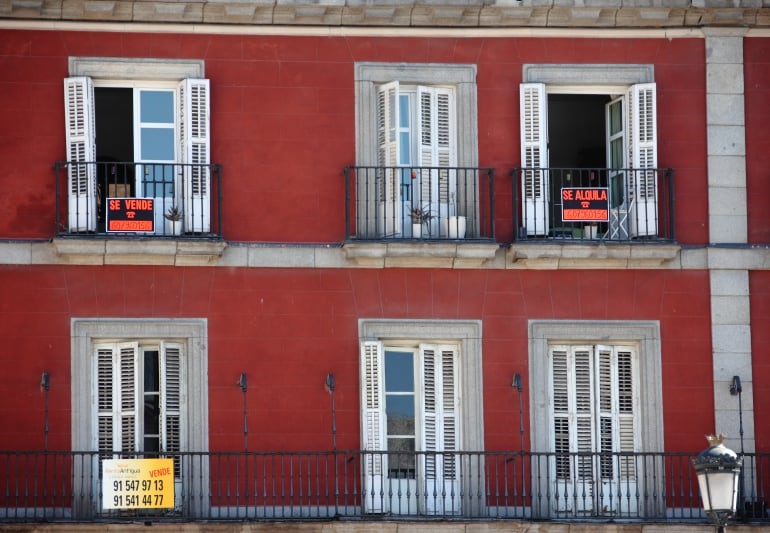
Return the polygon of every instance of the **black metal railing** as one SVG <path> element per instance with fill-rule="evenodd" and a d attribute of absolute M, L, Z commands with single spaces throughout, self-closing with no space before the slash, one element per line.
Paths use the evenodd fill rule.
<path fill-rule="evenodd" d="M 221 178 L 222 168 L 217 164 L 148 163 L 126 162 L 79 162 L 64 161 L 55 163 L 56 219 L 56 234 L 60 236 L 108 235 L 117 237 L 148 236 L 182 238 L 221 238 L 222 195 Z"/>
<path fill-rule="evenodd" d="M 397 167 L 349 166 L 344 169 L 345 183 L 345 226 L 347 240 L 474 240 L 493 241 L 495 237 L 494 194 L 494 170 L 490 168 L 448 167 Z"/>
<path fill-rule="evenodd" d="M 12 521 L 185 520 L 330 519 L 335 518 L 373 519 L 385 516 L 394 519 L 473 519 L 633 521 L 667 523 L 706 522 L 691 461 L 694 453 L 584 453 L 562 454 L 525 452 L 368 452 L 356 450 L 312 452 L 196 452 L 168 454 L 175 462 L 174 504 L 161 509 L 140 509 L 138 497 L 129 509 L 105 509 L 100 453 L 94 452 L 12 451 L 0 452 L 0 521 Z M 770 485 L 770 454 L 745 454 L 739 508 L 735 520 L 769 523 L 765 502 Z"/>
<path fill-rule="evenodd" d="M 675 242 L 674 207 L 674 170 L 669 168 L 631 169 L 579 168 L 514 168 L 511 173 L 513 180 L 513 219 L 518 224 L 514 236 L 514 241 L 539 240 L 561 240 L 566 239 L 589 242 L 605 241 L 624 242 Z"/>

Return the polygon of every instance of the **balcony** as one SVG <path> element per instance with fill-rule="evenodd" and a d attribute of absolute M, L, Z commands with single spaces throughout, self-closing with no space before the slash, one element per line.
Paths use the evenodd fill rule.
<path fill-rule="evenodd" d="M 445 167 L 379 167 L 351 166 L 344 169 L 346 192 L 345 210 L 346 236 L 348 241 L 406 241 L 410 242 L 429 241 L 495 241 L 494 216 L 494 170 L 489 168 Z"/>
<path fill-rule="evenodd" d="M 345 243 L 343 249 L 348 259 L 362 266 L 373 267 L 395 266 L 400 267 L 473 268 L 493 259 L 499 247 L 495 239 L 494 169 L 482 167 L 397 167 L 349 166 L 344 169 L 345 183 Z"/>
<path fill-rule="evenodd" d="M 175 481 L 174 505 L 161 509 L 105 509 L 99 452 L 0 451 L 0 520 L 8 522 L 78 521 L 172 521 L 325 520 L 330 518 L 408 520 L 509 520 L 621 522 L 682 524 L 709 522 L 703 513 L 691 459 L 695 453 L 590 453 L 478 452 L 373 452 L 353 451 L 176 453 L 165 455 L 174 459 Z M 765 502 L 770 486 L 770 454 L 745 454 L 737 520 L 769 524 Z"/>
<path fill-rule="evenodd" d="M 675 243 L 673 168 L 639 169 L 569 168 L 514 168 L 511 173 L 514 179 L 513 214 L 519 225 L 514 234 L 514 242 L 601 243 Z"/>
<path fill-rule="evenodd" d="M 221 239 L 221 166 L 217 164 L 206 165 L 170 163 L 105 162 L 57 162 L 54 166 L 56 177 L 56 237 L 105 237 L 121 239 L 143 238 L 176 239 Z"/>

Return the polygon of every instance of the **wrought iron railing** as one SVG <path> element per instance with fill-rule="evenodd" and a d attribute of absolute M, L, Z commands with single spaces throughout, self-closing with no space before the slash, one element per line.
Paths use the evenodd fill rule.
<path fill-rule="evenodd" d="M 74 235 L 83 236 L 95 235 L 121 237 L 129 237 L 216 238 L 221 237 L 222 195 L 221 178 L 222 170 L 219 164 L 146 163 L 128 162 L 78 162 L 65 161 L 55 163 L 56 217 L 56 234 L 60 236 Z"/>
<path fill-rule="evenodd" d="M 707 521 L 702 509 L 690 453 L 586 453 L 564 454 L 520 452 L 367 452 L 356 450 L 315 452 L 221 452 L 168 454 L 175 462 L 176 478 L 174 504 L 162 509 L 141 509 L 136 501 L 131 509 L 105 510 L 100 454 L 96 452 L 0 451 L 0 521 L 185 520 L 270 520 L 350 518 L 364 520 L 385 517 L 393 519 L 490 519 L 579 521 L 583 520 L 681 523 Z M 770 454 L 745 454 L 739 510 L 735 520 L 769 523 L 765 502 L 770 485 Z"/>
<path fill-rule="evenodd" d="M 673 168 L 623 169 L 589 168 L 516 168 L 512 171 L 513 181 L 513 215 L 518 228 L 514 233 L 514 241 L 541 240 L 564 240 L 588 242 L 606 241 L 623 242 L 675 242 Z"/>
<path fill-rule="evenodd" d="M 350 240 L 373 240 L 442 241 L 476 240 L 493 241 L 495 237 L 494 194 L 494 170 L 490 168 L 448 167 L 399 167 L 349 166 L 344 169 L 346 197 L 345 202 L 345 216 L 346 238 Z"/>

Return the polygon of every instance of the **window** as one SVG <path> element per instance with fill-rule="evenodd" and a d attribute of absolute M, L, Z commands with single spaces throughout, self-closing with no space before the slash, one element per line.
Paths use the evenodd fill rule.
<path fill-rule="evenodd" d="M 72 319 L 72 450 L 99 451 L 90 464 L 86 461 L 76 466 L 83 469 L 73 479 L 98 481 L 98 459 L 110 457 L 115 451 L 130 455 L 134 453 L 206 452 L 208 448 L 208 425 L 206 335 L 206 320 L 96 319 Z M 208 470 L 200 459 L 189 457 L 175 460 L 175 473 L 177 481 L 177 506 L 185 505 L 193 513 L 201 511 L 201 502 L 184 500 L 183 486 L 202 483 L 208 478 Z M 98 508 L 100 502 L 82 500 L 75 512 L 89 517 L 97 509 L 86 509 L 88 505 Z M 87 494 L 99 494 L 90 487 L 83 487 Z"/>
<path fill-rule="evenodd" d="M 477 164 L 475 65 L 404 64 L 385 64 L 361 63 L 356 65 L 357 79 L 357 160 L 361 166 L 377 167 L 375 172 L 359 172 L 357 187 L 357 217 L 359 233 L 369 237 L 448 237 L 451 231 L 450 217 L 465 217 L 466 226 L 473 235 L 478 208 L 478 176 L 474 168 Z M 426 235 L 415 234 L 420 225 L 413 228 L 411 214 L 415 210 L 421 210 L 429 215 L 425 227 Z"/>
<path fill-rule="evenodd" d="M 662 470 L 657 472 L 658 480 L 651 480 L 657 469 L 652 458 L 641 461 L 635 454 L 662 451 L 662 400 L 658 323 L 638 322 L 567 322 L 530 321 L 530 366 L 532 417 L 532 448 L 534 452 L 554 454 L 538 457 L 539 466 L 553 473 L 550 480 L 541 482 L 540 490 L 549 495 L 548 501 L 533 510 L 533 516 L 595 516 L 652 515 L 660 510 L 638 509 L 637 488 L 652 487 L 662 479 Z"/>
<path fill-rule="evenodd" d="M 185 380 L 186 360 L 183 344 L 162 342 L 157 343 L 137 342 L 113 343 L 100 343 L 95 345 L 95 395 L 98 403 L 97 424 L 97 441 L 99 450 L 105 458 L 114 451 L 155 453 L 162 452 L 179 452 L 185 447 L 183 422 L 186 409 L 186 395 L 182 395 L 182 384 Z M 175 470 L 179 475 L 179 461 L 175 465 Z"/>
<path fill-rule="evenodd" d="M 365 464 L 364 504 L 367 512 L 402 514 L 461 514 L 468 494 L 463 491 L 463 484 L 470 481 L 477 482 L 480 474 L 475 464 L 462 464 L 461 456 L 446 452 L 483 450 L 483 439 L 480 342 L 480 325 L 468 322 L 398 321 L 362 321 L 361 367 L 362 421 L 362 447 L 366 451 Z"/>
<path fill-rule="evenodd" d="M 569 221 L 562 218 L 562 189 L 575 187 L 605 190 L 608 196 L 609 220 L 600 224 L 600 233 L 614 240 L 655 236 L 658 232 L 657 134 L 656 123 L 656 90 L 651 67 L 631 65 L 531 65 L 525 67 L 525 79 L 520 92 L 521 132 L 521 159 L 524 170 L 521 175 L 523 233 L 542 236 L 558 234 Z"/>
<path fill-rule="evenodd" d="M 106 199 L 114 197 L 154 198 L 154 225 L 157 233 L 173 233 L 165 230 L 163 214 L 173 207 L 181 208 L 186 232 L 204 233 L 210 231 L 209 118 L 209 81 L 202 78 L 202 64 L 194 62 L 163 62 L 152 60 L 116 60 L 114 65 L 106 64 L 113 59 L 74 58 L 71 62 L 71 77 L 65 79 L 65 111 L 67 150 L 69 164 L 69 227 L 72 232 L 105 231 Z"/>

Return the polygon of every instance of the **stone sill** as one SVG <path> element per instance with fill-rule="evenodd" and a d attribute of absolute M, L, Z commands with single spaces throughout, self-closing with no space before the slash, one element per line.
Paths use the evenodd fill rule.
<path fill-rule="evenodd" d="M 483 266 L 486 262 L 494 260 L 500 247 L 498 243 L 463 243 L 451 242 L 429 243 L 425 242 L 361 243 L 356 242 L 343 244 L 343 251 L 347 259 L 359 266 L 374 268 L 388 268 L 392 267 L 415 268 L 478 268 Z"/>
<path fill-rule="evenodd" d="M 125 265 L 155 265 L 200 266 L 210 265 L 215 262 L 222 256 L 227 245 L 224 241 L 213 241 L 158 239 L 128 240 L 106 239 L 54 238 L 52 242 L 56 254 L 71 264 L 96 265 L 120 264 Z"/>
<path fill-rule="evenodd" d="M 682 247 L 677 244 L 638 244 L 606 243 L 602 242 L 595 244 L 512 244 L 507 253 L 508 268 L 527 269 L 614 269 L 657 268 L 678 259 Z"/>

